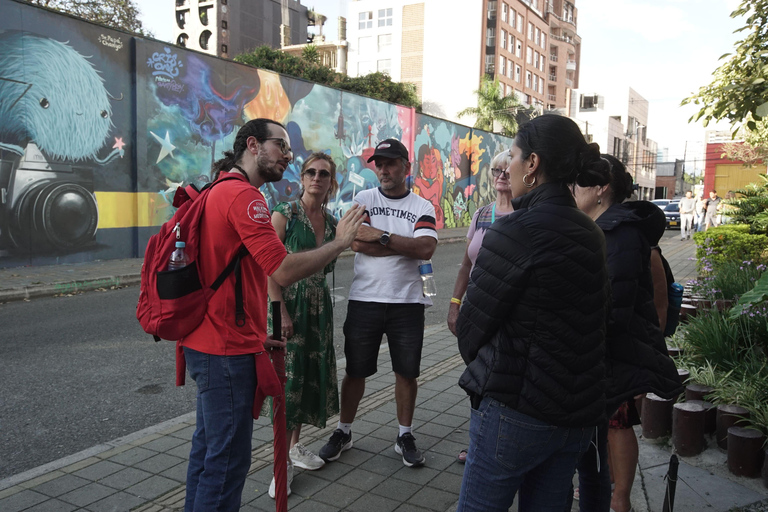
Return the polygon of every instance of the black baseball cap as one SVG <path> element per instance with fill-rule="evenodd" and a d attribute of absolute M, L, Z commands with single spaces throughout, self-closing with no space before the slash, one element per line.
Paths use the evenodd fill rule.
<path fill-rule="evenodd" d="M 391 138 L 380 142 L 377 146 L 372 156 L 366 161 L 370 163 L 378 157 L 393 158 L 403 158 L 407 161 L 409 157 L 408 151 L 402 143 L 396 139 Z"/>

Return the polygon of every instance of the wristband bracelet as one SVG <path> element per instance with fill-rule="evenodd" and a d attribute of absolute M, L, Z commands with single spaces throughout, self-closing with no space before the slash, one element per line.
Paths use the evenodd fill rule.
<path fill-rule="evenodd" d="M 455 298 L 457 297 L 453 297 L 450 299 L 450 303 L 454 304 L 461 305 L 462 303 L 461 299 Z"/>

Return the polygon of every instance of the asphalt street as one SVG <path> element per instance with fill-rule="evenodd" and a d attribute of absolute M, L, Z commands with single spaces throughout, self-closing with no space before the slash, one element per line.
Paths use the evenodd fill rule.
<path fill-rule="evenodd" d="M 1 479 L 193 411 L 195 387 L 193 382 L 182 388 L 175 388 L 174 344 L 166 341 L 156 343 L 142 331 L 134 316 L 139 287 L 118 289 L 0 304 L 0 324 L 3 330 L 0 352 L 4 372 L 0 372 L 0 473 Z M 463 243 L 438 245 L 433 261 L 438 292 L 434 307 L 427 308 L 425 325 L 444 324 L 455 279 L 465 248 Z M 346 315 L 347 295 L 352 279 L 353 257 L 338 259 L 335 275 L 334 339 L 338 357 L 343 357 L 343 323 Z M 329 275 L 329 285 L 333 286 L 333 276 Z"/>

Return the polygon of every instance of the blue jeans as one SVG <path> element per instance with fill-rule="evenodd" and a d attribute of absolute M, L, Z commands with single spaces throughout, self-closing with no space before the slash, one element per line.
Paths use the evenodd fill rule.
<path fill-rule="evenodd" d="M 611 501 L 611 489 L 610 474 L 607 457 L 607 444 L 608 424 L 605 422 L 598 426 L 588 450 L 581 458 L 577 465 L 577 469 L 579 476 L 579 511 L 584 512 L 609 512 Z M 572 494 L 567 505 L 563 510 L 569 512 L 572 505 Z"/>
<path fill-rule="evenodd" d="M 219 356 L 202 353 L 185 347 L 184 352 L 190 377 L 197 383 L 197 398 L 196 429 L 193 435 L 187 477 L 185 512 L 194 512 L 239 511 L 242 492 L 251 461 L 251 440 L 253 429 L 252 410 L 256 384 L 254 355 Z"/>
<path fill-rule="evenodd" d="M 485 397 L 477 409 L 471 409 L 470 432 L 470 444 L 465 466 L 457 512 L 488 512 L 493 511 L 506 512 L 513 503 L 516 493 L 520 491 L 519 511 L 562 512 L 567 501 L 576 464 L 589 445 L 595 427 L 579 428 L 557 427 L 515 411 L 493 399 Z"/>

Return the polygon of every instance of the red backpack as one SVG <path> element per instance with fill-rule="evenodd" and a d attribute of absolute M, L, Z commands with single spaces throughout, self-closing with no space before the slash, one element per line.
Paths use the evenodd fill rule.
<path fill-rule="evenodd" d="M 137 318 L 143 329 L 157 340 L 164 339 L 176 341 L 190 334 L 202 321 L 206 312 L 208 300 L 218 289 L 227 277 L 234 271 L 236 279 L 235 290 L 236 298 L 235 321 L 238 326 L 244 325 L 245 319 L 242 296 L 240 261 L 248 252 L 243 245 L 234 258 L 221 273 L 210 288 L 204 289 L 199 278 L 200 221 L 208 194 L 213 187 L 224 181 L 239 179 L 230 177 L 218 180 L 199 191 L 192 185 L 177 188 L 172 206 L 178 208 L 172 218 L 161 226 L 160 232 L 150 237 L 146 249 L 141 272 L 140 294 L 137 307 Z M 185 241 L 185 250 L 190 262 L 187 266 L 174 270 L 166 270 L 177 241 Z"/>

